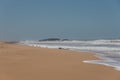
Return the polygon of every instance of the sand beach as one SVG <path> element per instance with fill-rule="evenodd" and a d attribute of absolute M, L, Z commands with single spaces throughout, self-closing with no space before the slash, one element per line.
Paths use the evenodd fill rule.
<path fill-rule="evenodd" d="M 83 63 L 84 60 L 94 60 L 99 58 L 95 57 L 94 53 L 77 52 L 73 51 L 58 49 L 51 49 L 45 48 L 31 47 L 17 44 L 2 42 L 0 42 L 0 80 L 120 80 L 120 71 L 115 70 L 111 67 L 108 67 L 103 65 L 93 64 Z"/>

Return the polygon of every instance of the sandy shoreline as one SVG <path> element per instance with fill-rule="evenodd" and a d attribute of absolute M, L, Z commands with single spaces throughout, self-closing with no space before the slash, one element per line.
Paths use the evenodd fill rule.
<path fill-rule="evenodd" d="M 86 60 L 98 59 L 93 54 L 82 52 L 78 52 L 65 50 L 53 49 L 38 48 L 25 46 L 13 44 L 4 43 L 0 43 L 0 80 L 120 80 L 120 71 L 117 71 L 110 67 L 107 67 L 103 65 L 91 64 L 84 63 L 81 61 Z"/>

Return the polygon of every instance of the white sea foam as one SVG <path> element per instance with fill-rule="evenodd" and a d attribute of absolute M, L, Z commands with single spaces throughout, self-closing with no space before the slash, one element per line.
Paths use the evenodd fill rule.
<path fill-rule="evenodd" d="M 102 64 L 107 66 L 111 66 L 115 68 L 116 70 L 120 70 L 120 39 L 110 40 L 104 40 L 100 39 L 102 40 L 98 40 L 84 41 L 77 40 L 65 41 L 37 41 L 31 40 L 33 41 L 28 40 L 24 41 L 20 41 L 20 44 L 22 44 L 30 46 L 38 47 L 51 48 L 61 48 L 74 50 L 79 51 L 88 51 L 95 52 L 99 54 L 100 58 L 105 59 L 103 60 L 96 60 L 82 61 L 84 62 L 96 64 Z"/>

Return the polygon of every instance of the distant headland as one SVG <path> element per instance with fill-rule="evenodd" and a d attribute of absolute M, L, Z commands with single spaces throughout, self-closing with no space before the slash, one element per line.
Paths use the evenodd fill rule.
<path fill-rule="evenodd" d="M 49 38 L 45 39 L 38 40 L 41 41 L 69 41 L 69 39 L 65 39 L 55 38 Z"/>

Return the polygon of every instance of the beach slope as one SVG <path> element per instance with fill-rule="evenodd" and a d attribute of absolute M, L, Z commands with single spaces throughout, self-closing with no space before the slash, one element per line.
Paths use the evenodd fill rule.
<path fill-rule="evenodd" d="M 0 80 L 120 80 L 120 71 L 117 71 L 110 67 L 107 67 L 103 65 L 91 64 L 84 63 L 81 61 L 86 60 L 99 59 L 95 57 L 94 54 L 80 52 L 76 52 L 67 50 L 51 49 L 42 48 L 30 47 L 16 44 L 0 42 Z"/>

